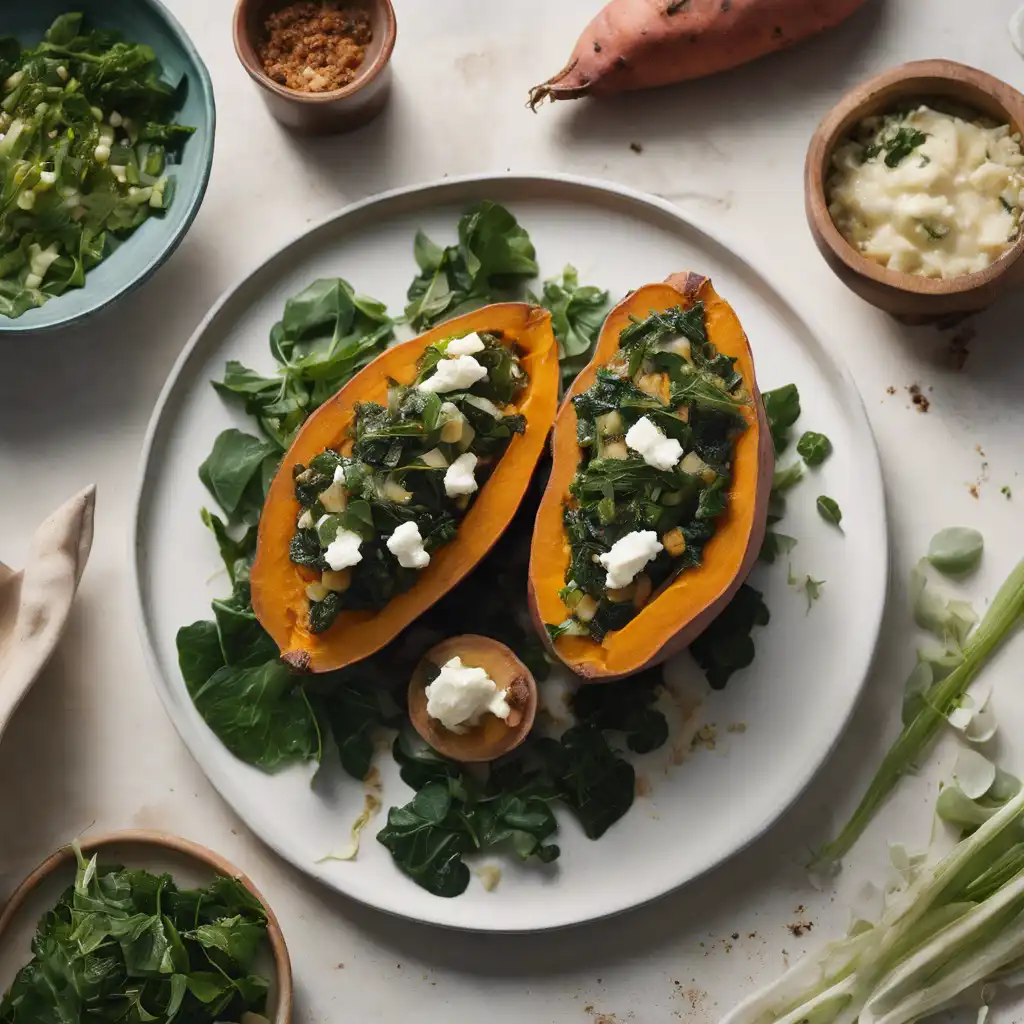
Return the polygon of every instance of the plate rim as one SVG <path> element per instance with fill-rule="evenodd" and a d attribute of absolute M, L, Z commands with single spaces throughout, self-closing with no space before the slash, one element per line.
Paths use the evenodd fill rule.
<path fill-rule="evenodd" d="M 140 455 L 128 542 L 134 595 L 136 625 L 154 687 L 185 748 L 213 787 L 257 839 L 294 868 L 347 899 L 392 916 L 433 926 L 474 933 L 528 934 L 566 929 L 622 914 L 647 905 L 700 880 L 732 860 L 770 831 L 804 794 L 831 757 L 845 733 L 876 661 L 891 575 L 891 538 L 879 449 L 861 392 L 843 359 L 823 340 L 825 332 L 817 331 L 779 285 L 773 273 L 753 264 L 736 238 L 658 196 L 610 181 L 566 173 L 524 171 L 468 174 L 397 187 L 347 204 L 296 232 L 235 278 L 200 321 L 172 366 L 158 396 L 147 426 Z M 871 624 L 873 639 L 858 685 L 851 691 L 835 736 L 788 796 L 751 824 L 743 839 L 720 856 L 662 892 L 640 899 L 622 899 L 596 912 L 575 910 L 562 920 L 534 925 L 488 927 L 460 923 L 448 915 L 411 914 L 364 898 L 309 870 L 309 866 L 291 857 L 277 841 L 264 834 L 227 794 L 235 790 L 230 781 L 207 769 L 204 752 L 206 744 L 177 709 L 148 628 L 141 572 L 140 530 L 153 453 L 164 412 L 191 357 L 221 310 L 254 278 L 288 250 L 327 226 L 375 205 L 387 203 L 417 194 L 446 193 L 487 183 L 527 186 L 556 183 L 586 192 L 602 193 L 649 207 L 701 235 L 730 256 L 755 279 L 759 278 L 793 319 L 818 345 L 829 370 L 837 375 L 850 401 L 850 412 L 870 439 L 864 470 L 871 489 L 865 493 L 885 531 L 886 542 L 881 551 L 880 593 Z M 446 906 L 453 901 L 437 901 Z"/>
<path fill-rule="evenodd" d="M 216 123 L 216 104 L 214 87 L 208 68 L 193 41 L 179 20 L 161 0 L 136 0 L 151 9 L 157 18 L 164 21 L 179 44 L 196 73 L 201 93 L 201 99 L 209 125 L 208 135 L 201 156 L 201 170 L 184 218 L 160 252 L 139 275 L 128 279 L 105 298 L 98 298 L 85 308 L 61 318 L 38 324 L 26 323 L 23 318 L 0 318 L 0 339 L 10 339 L 27 334 L 48 334 L 68 328 L 80 326 L 143 285 L 167 262 L 180 245 L 194 222 L 203 203 L 211 178 L 215 149 Z M 44 312 L 49 303 L 35 309 Z M 88 287 L 88 280 L 82 290 Z"/>

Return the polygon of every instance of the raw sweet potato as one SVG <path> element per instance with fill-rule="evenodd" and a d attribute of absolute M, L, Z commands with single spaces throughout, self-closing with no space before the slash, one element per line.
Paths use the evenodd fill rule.
<path fill-rule="evenodd" d="M 531 89 L 530 106 L 534 108 L 544 99 L 572 99 L 587 95 L 603 95 L 670 84 L 723 71 L 784 48 L 843 21 L 863 4 L 864 0 L 611 0 L 584 30 L 567 65 L 550 80 Z"/>

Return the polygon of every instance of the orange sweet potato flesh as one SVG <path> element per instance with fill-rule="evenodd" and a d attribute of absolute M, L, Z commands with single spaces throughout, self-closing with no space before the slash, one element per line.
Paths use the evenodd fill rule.
<path fill-rule="evenodd" d="M 862 5 L 865 0 L 611 0 L 584 30 L 566 66 L 552 78 L 531 90 L 530 105 L 534 108 L 544 99 L 571 99 L 589 95 L 606 95 L 676 83 L 727 70 L 794 44 L 842 22 Z"/>
<path fill-rule="evenodd" d="M 764 537 L 775 455 L 757 384 L 749 342 L 734 311 L 714 290 L 709 278 L 685 272 L 670 276 L 665 283 L 648 285 L 636 290 L 611 311 L 603 326 L 594 358 L 575 380 L 558 412 L 552 437 L 553 467 L 536 519 L 529 569 L 529 600 L 534 625 L 553 653 L 586 681 L 612 681 L 655 665 L 692 643 L 723 609 L 753 567 Z M 575 410 L 569 399 L 591 387 L 598 371 L 617 352 L 620 333 L 632 316 L 640 318 L 681 305 L 685 308 L 703 300 L 709 337 L 720 352 L 737 359 L 736 366 L 753 401 L 742 410 L 748 425 L 735 446 L 728 506 L 704 552 L 702 565 L 683 571 L 661 589 L 623 629 L 609 633 L 601 644 L 587 636 L 562 636 L 552 643 L 543 624 L 561 622 L 568 613 L 559 596 L 571 552 L 562 522 L 563 502 L 580 461 Z"/>
<path fill-rule="evenodd" d="M 504 532 L 524 496 L 557 410 L 559 381 L 557 348 L 548 311 L 523 303 L 504 303 L 488 306 L 449 321 L 412 340 L 390 348 L 361 371 L 307 421 L 284 458 L 269 491 L 259 525 L 257 552 L 251 575 L 252 603 L 257 618 L 279 647 L 283 658 L 297 668 L 316 673 L 334 670 L 359 661 L 378 651 L 472 570 Z M 472 332 L 499 332 L 514 342 L 530 381 L 515 406 L 526 418 L 525 434 L 515 436 L 461 522 L 455 539 L 435 552 L 412 589 L 397 595 L 380 611 L 343 611 L 327 631 L 313 635 L 308 629 L 308 602 L 304 572 L 289 559 L 289 547 L 301 509 L 294 492 L 293 469 L 326 449 L 344 445 L 354 421 L 357 402 L 386 402 L 389 377 L 407 384 L 416 376 L 416 363 L 429 344 Z"/>

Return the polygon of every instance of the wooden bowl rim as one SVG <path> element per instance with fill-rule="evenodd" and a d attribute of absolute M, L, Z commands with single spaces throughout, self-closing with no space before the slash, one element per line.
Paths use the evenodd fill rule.
<path fill-rule="evenodd" d="M 933 278 L 888 269 L 862 255 L 842 235 L 829 214 L 825 191 L 827 168 L 835 147 L 849 127 L 845 122 L 860 108 L 867 106 L 879 93 L 893 85 L 921 81 L 921 99 L 929 97 L 927 82 L 939 79 L 965 84 L 989 97 L 1004 114 L 1009 124 L 1024 133 L 1024 95 L 1007 83 L 979 69 L 946 59 L 931 59 L 906 63 L 878 74 L 855 86 L 844 95 L 819 124 L 809 144 L 805 166 L 805 189 L 808 212 L 815 229 L 837 258 L 853 273 L 898 291 L 922 297 L 964 295 L 984 288 L 1008 272 L 1024 252 L 1024 229 L 1009 249 L 984 270 L 947 279 Z M 880 107 L 874 110 L 862 110 L 859 117 L 882 112 Z"/>
<path fill-rule="evenodd" d="M 385 38 L 380 52 L 371 64 L 360 67 L 354 80 L 342 88 L 322 93 L 304 93 L 289 89 L 273 81 L 264 71 L 257 58 L 256 43 L 248 29 L 246 16 L 254 0 L 237 0 L 233 21 L 233 38 L 236 55 L 247 73 L 257 84 L 284 99 L 301 105 L 320 106 L 343 101 L 353 96 L 374 81 L 383 71 L 390 61 L 397 36 L 397 20 L 391 0 L 363 0 L 371 3 L 383 13 L 386 27 Z M 288 0 L 281 0 L 282 7 Z"/>
<path fill-rule="evenodd" d="M 488 763 L 509 754 L 522 744 L 533 728 L 539 703 L 539 690 L 534 675 L 509 646 L 484 634 L 464 633 L 442 639 L 435 644 L 418 659 L 408 685 L 409 703 L 409 718 L 413 726 L 424 741 L 441 755 L 461 763 Z M 511 742 L 492 752 L 481 751 L 480 756 L 458 757 L 445 747 L 443 729 L 432 730 L 426 720 L 425 709 L 422 717 L 411 712 L 413 693 L 421 693 L 426 688 L 421 684 L 419 668 L 438 648 L 465 638 L 479 640 L 502 649 L 503 655 L 516 665 L 526 682 L 529 695 L 521 723 L 508 730 L 513 733 Z"/>
<path fill-rule="evenodd" d="M 81 838 L 79 844 L 83 854 L 91 854 L 108 847 L 118 845 L 153 846 L 171 850 L 208 866 L 217 873 L 240 881 L 262 905 L 267 915 L 268 924 L 267 933 L 275 965 L 277 989 L 277 1008 L 272 1024 L 291 1024 L 293 1011 L 293 981 L 290 957 L 279 921 L 263 895 L 247 875 L 218 853 L 202 845 L 178 836 L 153 830 L 118 830 Z M 0 910 L 0 940 L 34 890 L 47 878 L 76 859 L 71 845 L 65 845 L 49 856 L 20 883 Z"/>

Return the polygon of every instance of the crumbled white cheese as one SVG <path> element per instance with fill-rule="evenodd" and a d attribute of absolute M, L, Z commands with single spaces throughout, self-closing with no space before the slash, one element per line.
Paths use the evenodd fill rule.
<path fill-rule="evenodd" d="M 484 342 L 479 338 L 478 334 L 474 332 L 462 338 L 450 340 L 446 347 L 446 355 L 450 358 L 465 355 L 473 355 L 484 350 L 485 346 Z"/>
<path fill-rule="evenodd" d="M 473 474 L 478 460 L 476 455 L 467 452 L 455 459 L 445 472 L 444 481 L 445 492 L 448 497 L 454 497 L 471 494 L 479 488 Z"/>
<path fill-rule="evenodd" d="M 336 571 L 358 564 L 362 559 L 362 555 L 359 549 L 362 541 L 361 535 L 343 528 L 338 530 L 334 540 L 329 544 L 324 553 L 324 559 L 332 569 Z"/>
<path fill-rule="evenodd" d="M 425 551 L 421 534 L 418 525 L 411 520 L 398 525 L 386 542 L 388 550 L 396 557 L 400 565 L 405 568 L 421 569 L 426 567 L 430 561 L 430 555 Z"/>
<path fill-rule="evenodd" d="M 863 122 L 866 130 L 877 128 L 882 149 L 866 158 L 862 142 L 852 140 L 839 146 L 833 159 L 834 171 L 828 183 L 829 212 L 843 236 L 866 257 L 890 269 L 936 278 L 950 278 L 983 270 L 1007 250 L 1019 234 L 1024 176 L 1024 154 L 1020 139 L 1007 125 L 989 127 L 923 106 L 907 115 Z M 925 139 L 906 152 L 884 144 L 902 132 L 903 139 L 917 141 L 922 133 Z"/>
<path fill-rule="evenodd" d="M 98 163 L 105 163 L 108 161 L 111 154 L 111 150 L 109 146 L 103 143 L 99 143 L 94 149 L 94 157 Z"/>
<path fill-rule="evenodd" d="M 418 390 L 433 393 L 440 393 L 467 389 L 479 381 L 487 378 L 488 370 L 471 355 L 462 355 L 455 358 L 446 358 L 439 361 L 434 374 L 417 385 Z"/>
<path fill-rule="evenodd" d="M 607 571 L 606 587 L 611 590 L 617 590 L 629 585 L 646 564 L 664 549 L 654 531 L 633 531 L 614 543 L 608 552 L 599 556 L 599 562 Z"/>
<path fill-rule="evenodd" d="M 444 729 L 461 734 L 477 724 L 487 711 L 502 719 L 507 719 L 510 710 L 506 697 L 506 691 L 498 689 L 497 685 L 482 668 L 463 665 L 461 657 L 455 656 L 441 666 L 439 674 L 425 689 L 428 716 L 441 723 Z"/>
<path fill-rule="evenodd" d="M 647 464 L 661 470 L 670 470 L 678 463 L 683 454 L 682 445 L 676 440 L 668 437 L 645 415 L 635 423 L 626 433 L 625 440 L 628 447 L 640 454 Z"/>

